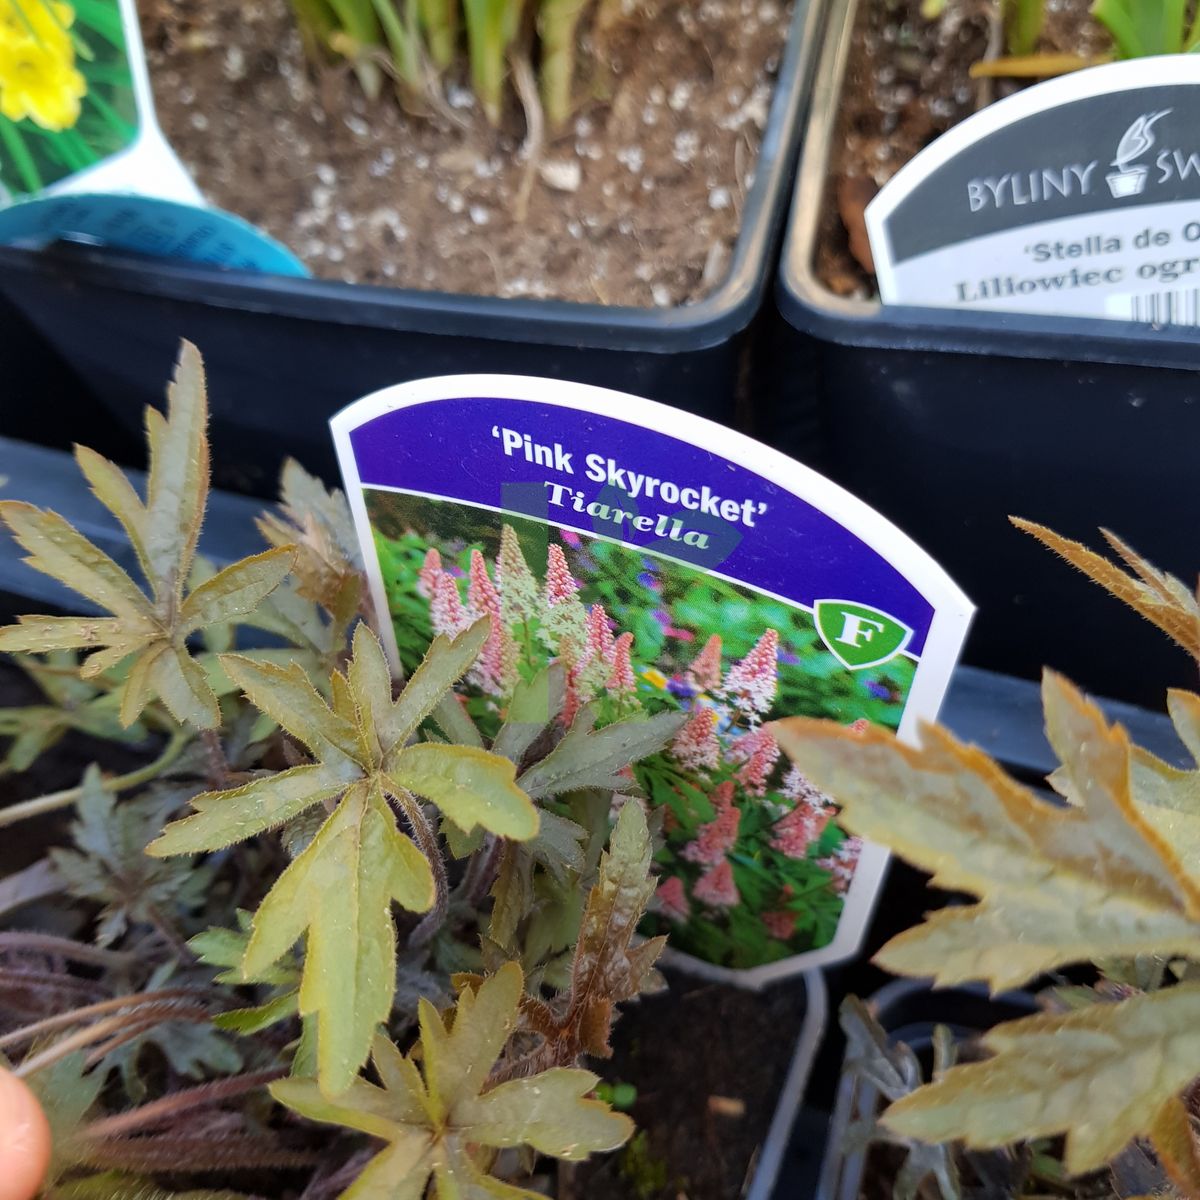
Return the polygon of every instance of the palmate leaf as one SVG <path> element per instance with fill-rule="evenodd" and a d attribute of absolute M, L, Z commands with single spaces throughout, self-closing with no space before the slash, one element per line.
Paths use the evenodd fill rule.
<path fill-rule="evenodd" d="M 385 1037 L 376 1037 L 372 1053 L 382 1088 L 359 1078 L 341 1095 L 329 1100 L 312 1081 L 292 1079 L 273 1084 L 270 1091 L 281 1103 L 313 1120 L 345 1126 L 384 1140 L 388 1146 L 371 1161 L 341 1200 L 421 1200 L 432 1175 L 439 1200 L 536 1200 L 537 1194 L 492 1178 L 485 1170 L 478 1148 L 529 1146 L 543 1154 L 573 1161 L 623 1145 L 633 1131 L 632 1121 L 589 1096 L 599 1079 L 587 1071 L 559 1068 L 488 1087 L 489 1078 L 516 1025 L 524 988 L 521 968 L 510 962 L 484 981 L 463 987 L 451 1023 L 444 1020 L 427 1000 L 420 1003 L 420 1057 L 406 1057 Z"/>
<path fill-rule="evenodd" d="M 145 593 L 121 566 L 56 513 L 17 501 L 0 502 L 0 516 L 26 554 L 25 563 L 68 586 L 111 615 L 99 617 L 26 616 L 17 625 L 0 629 L 0 650 L 43 654 L 64 649 L 91 651 L 81 665 L 81 676 L 91 678 L 127 659 L 132 659 L 121 691 L 120 722 L 129 727 L 157 696 L 179 722 L 210 730 L 221 723 L 217 700 L 200 667 L 191 659 L 185 639 L 202 629 L 246 616 L 285 578 L 295 555 L 291 547 L 276 548 L 229 565 L 190 591 L 185 591 L 206 506 L 209 475 L 206 397 L 202 362 L 196 348 L 184 342 L 173 383 L 168 388 L 168 415 L 147 408 L 146 423 L 150 462 L 145 503 L 118 467 L 86 448 L 77 448 L 76 458 L 95 495 L 121 523 L 135 551 L 149 591 Z"/>
<path fill-rule="evenodd" d="M 1200 605 L 1195 592 L 1174 577 L 1155 568 L 1108 530 L 1100 530 L 1109 545 L 1133 572 L 1129 572 L 1079 543 L 1061 536 L 1047 528 L 1019 518 L 1010 518 L 1018 528 L 1030 534 L 1168 635 L 1196 659 L 1200 659 Z"/>
<path fill-rule="evenodd" d="M 489 630 L 485 619 L 453 641 L 439 636 L 399 697 L 393 700 L 391 676 L 380 644 L 364 623 L 358 625 L 345 675 L 335 671 L 331 681 L 332 706 L 315 690 L 303 670 L 226 655 L 222 665 L 251 701 L 310 751 L 314 762 L 260 777 L 238 788 L 200 795 L 193 800 L 194 814 L 170 825 L 148 851 L 159 856 L 215 850 L 288 822 L 322 802 L 337 802 L 313 839 L 283 872 L 256 913 L 242 964 L 245 979 L 259 978 L 305 934 L 308 946 L 299 993 L 300 1014 L 317 1017 L 320 1085 L 332 1095 L 348 1086 L 367 1056 L 375 1028 L 390 1013 L 395 987 L 395 932 L 389 908 L 393 901 L 414 912 L 426 911 L 434 902 L 435 886 L 429 860 L 397 826 L 389 797 L 417 829 L 426 824 L 415 796 L 434 801 L 446 819 L 468 835 L 477 826 L 504 837 L 525 841 L 539 832 L 538 811 L 516 783 L 513 763 L 477 748 L 434 743 L 408 744 L 418 728 L 476 659 Z"/>
<path fill-rule="evenodd" d="M 953 1067 L 939 1080 L 898 1101 L 884 1113 L 883 1124 L 903 1135 L 934 1143 L 959 1138 L 974 1148 L 998 1147 L 1020 1139 L 1066 1134 L 1066 1168 L 1074 1174 L 1099 1168 L 1137 1136 L 1168 1133 L 1167 1121 L 1180 1093 L 1200 1074 L 1200 986 L 1184 984 L 1110 1004 L 1098 1004 L 1064 1015 L 1039 1015 L 1000 1025 L 984 1036 L 982 1044 L 996 1055 L 986 1061 Z"/>
<path fill-rule="evenodd" d="M 207 867 L 186 861 L 167 863 L 146 857 L 145 846 L 161 829 L 165 814 L 178 805 L 178 796 L 152 791 L 120 802 L 104 788 L 99 770 L 94 764 L 86 770 L 76 808 L 77 819 L 71 830 L 76 849 L 51 848 L 50 857 L 58 876 L 72 895 L 102 904 L 95 940 L 104 947 L 120 939 L 132 925 L 170 924 L 178 912 L 199 908 L 213 875 Z"/>
<path fill-rule="evenodd" d="M 932 875 L 935 885 L 972 892 L 982 898 L 978 905 L 943 909 L 887 944 L 876 960 L 897 973 L 934 976 L 942 984 L 984 977 L 996 988 L 1018 985 L 1044 971 L 1073 962 L 1141 954 L 1200 956 L 1200 886 L 1175 851 L 1143 816 L 1130 791 L 1131 749 L 1124 729 L 1108 726 L 1100 712 L 1060 677 L 1047 672 L 1043 690 L 1048 730 L 1065 758 L 1064 768 L 1077 790 L 1078 807 L 1055 807 L 1014 782 L 987 756 L 932 725 L 922 728 L 922 749 L 910 748 L 876 727 L 857 733 L 821 722 L 793 719 L 774 725 L 780 744 L 812 781 L 844 806 L 841 822 L 853 832 L 887 845 Z"/>

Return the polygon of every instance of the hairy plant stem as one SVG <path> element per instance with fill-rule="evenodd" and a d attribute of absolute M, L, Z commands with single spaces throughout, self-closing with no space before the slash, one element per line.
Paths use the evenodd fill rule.
<path fill-rule="evenodd" d="M 258 1089 L 287 1075 L 287 1067 L 279 1067 L 205 1083 L 170 1094 L 126 1112 L 91 1122 L 80 1131 L 80 1136 L 87 1139 L 98 1139 L 119 1136 L 151 1126 L 192 1110 L 233 1098 Z"/>
<path fill-rule="evenodd" d="M 430 864 L 435 884 L 435 897 L 433 906 L 421 920 L 409 936 L 408 943 L 411 948 L 419 948 L 428 944 L 444 924 L 449 908 L 449 892 L 445 863 L 435 834 L 416 799 L 410 793 L 400 792 L 394 798 L 408 821 L 415 841 Z"/>
<path fill-rule="evenodd" d="M 83 1020 L 123 1009 L 135 1009 L 143 1006 L 197 1000 L 196 989 L 177 988 L 124 995 L 60 1013 L 14 1030 L 0 1037 L 0 1051 L 43 1035 L 78 1023 Z"/>
<path fill-rule="evenodd" d="M 479 851 L 471 857 L 459 888 L 466 903 L 474 908 L 478 908 L 490 890 L 495 880 L 504 847 L 505 840 L 489 833 Z"/>
<path fill-rule="evenodd" d="M 206 754 L 208 782 L 215 791 L 226 787 L 229 779 L 229 764 L 219 732 L 215 730 L 201 730 L 200 737 Z"/>
<path fill-rule="evenodd" d="M 34 950 L 75 962 L 99 966 L 124 971 L 136 961 L 134 954 L 113 951 L 75 941 L 71 939 L 32 931 L 2 931 L 0 935 L 0 952 L 7 950 Z"/>
<path fill-rule="evenodd" d="M 190 740 L 190 733 L 181 727 L 174 732 L 159 757 L 143 767 L 125 774 L 102 780 L 100 786 L 104 791 L 116 794 L 140 786 L 157 778 L 178 758 Z M 77 802 L 83 796 L 83 786 L 78 786 L 37 797 L 0 810 L 0 828 L 65 808 Z"/>
<path fill-rule="evenodd" d="M 206 1008 L 173 1004 L 139 1005 L 132 1013 L 118 1013 L 76 1031 L 55 1042 L 44 1050 L 24 1060 L 13 1071 L 17 1076 L 26 1077 L 54 1064 L 78 1050 L 113 1037 L 116 1046 L 129 1039 L 120 1036 L 131 1024 L 137 1026 L 137 1033 L 168 1020 L 183 1020 L 206 1024 L 212 1017 Z"/>

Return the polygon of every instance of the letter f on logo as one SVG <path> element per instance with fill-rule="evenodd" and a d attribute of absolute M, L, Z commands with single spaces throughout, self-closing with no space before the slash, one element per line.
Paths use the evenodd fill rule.
<path fill-rule="evenodd" d="M 835 640 L 842 645 L 857 648 L 864 643 L 871 642 L 876 632 L 882 632 L 887 628 L 883 622 L 866 617 L 860 614 L 847 611 L 843 613 L 844 621 L 841 633 Z"/>
<path fill-rule="evenodd" d="M 818 633 L 826 647 L 842 665 L 851 670 L 859 670 L 885 663 L 905 648 L 912 636 L 912 630 L 906 625 L 882 611 L 852 601 L 825 599 L 814 604 L 814 618 Z"/>

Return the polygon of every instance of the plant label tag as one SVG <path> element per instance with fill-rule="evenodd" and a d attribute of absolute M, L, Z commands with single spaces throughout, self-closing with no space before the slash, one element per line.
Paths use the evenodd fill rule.
<path fill-rule="evenodd" d="M 201 205 L 200 193 L 158 128 L 134 0 L 0 0 L 0 207 L 28 197 L 73 192 L 130 192 Z"/>
<path fill-rule="evenodd" d="M 968 626 L 973 607 L 938 565 L 876 512 L 809 469 L 726 428 L 660 404 L 603 389 L 540 378 L 480 375 L 429 379 L 391 387 L 354 404 L 333 418 L 332 429 L 385 643 L 397 670 L 410 675 L 437 633 L 453 634 L 487 614 L 493 634 L 460 689 L 466 709 L 489 746 L 518 690 L 544 739 L 668 713 L 676 717 L 662 747 L 632 768 L 635 781 L 646 805 L 659 834 L 658 885 L 645 930 L 669 934 L 672 956 L 701 973 L 751 986 L 855 954 L 885 870 L 886 850 L 848 838 L 836 823 L 836 807 L 784 759 L 772 735 L 770 721 L 792 714 L 875 722 L 913 738 L 918 720 L 935 718 Z M 563 682 L 557 691 L 547 683 L 549 665 Z M 556 802 L 557 816 L 581 814 Z"/>
<path fill-rule="evenodd" d="M 882 301 L 888 304 L 1097 317 L 1159 325 L 1200 325 L 1200 55 L 1172 55 L 1103 65 L 1036 85 L 993 104 L 941 136 L 896 174 L 868 207 L 866 217 Z"/>
<path fill-rule="evenodd" d="M 306 277 L 308 270 L 289 249 L 237 216 L 212 208 L 134 194 L 70 194 L 33 198 L 0 209 L 0 244 L 36 249 L 61 241 L 107 246 L 130 254 L 172 259 L 235 270 Z"/>

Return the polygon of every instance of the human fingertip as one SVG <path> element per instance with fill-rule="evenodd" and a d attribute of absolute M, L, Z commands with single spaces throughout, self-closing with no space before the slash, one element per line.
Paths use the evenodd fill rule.
<path fill-rule="evenodd" d="M 0 1068 L 0 1200 L 33 1200 L 40 1190 L 49 1166 L 51 1151 L 51 1133 L 48 1121 L 37 1098 L 23 1080 Z"/>

